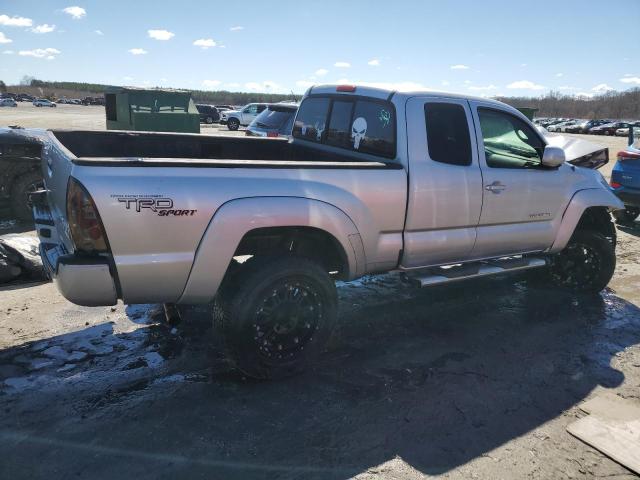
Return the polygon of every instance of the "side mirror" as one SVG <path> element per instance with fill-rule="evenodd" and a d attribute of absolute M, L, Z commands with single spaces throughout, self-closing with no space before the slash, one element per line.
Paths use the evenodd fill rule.
<path fill-rule="evenodd" d="M 547 145 L 544 150 L 542 161 L 541 160 L 542 165 L 555 168 L 558 167 L 564 163 L 566 159 L 564 150 L 562 148 L 553 146 Z"/>

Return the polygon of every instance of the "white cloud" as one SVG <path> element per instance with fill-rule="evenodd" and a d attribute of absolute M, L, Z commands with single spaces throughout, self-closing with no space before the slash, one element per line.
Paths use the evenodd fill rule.
<path fill-rule="evenodd" d="M 217 87 L 221 85 L 222 83 L 221 81 L 217 80 L 203 80 L 202 85 L 204 88 L 208 89 L 212 89 Z"/>
<path fill-rule="evenodd" d="M 620 79 L 620 82 L 624 83 L 640 85 L 640 77 L 635 76 L 626 76 L 625 74 L 625 77 Z"/>
<path fill-rule="evenodd" d="M 573 95 L 576 97 L 581 97 L 590 98 L 594 97 L 594 95 L 593 93 L 583 92 L 578 92 Z"/>
<path fill-rule="evenodd" d="M 127 51 L 133 55 L 143 55 L 148 53 L 147 51 L 141 48 L 133 48 Z"/>
<path fill-rule="evenodd" d="M 576 90 L 577 88 L 572 86 L 564 85 L 557 87 L 557 90 Z"/>
<path fill-rule="evenodd" d="M 563 77 L 564 74 L 559 72 L 560 73 L 556 73 L 555 76 L 558 77 Z"/>
<path fill-rule="evenodd" d="M 4 15 L 0 15 L 0 25 L 5 26 L 27 27 L 31 27 L 33 23 L 32 19 L 28 18 L 15 16 L 11 17 Z"/>
<path fill-rule="evenodd" d="M 328 70 L 323 68 L 321 68 L 315 71 L 315 75 L 319 76 L 323 76 L 327 74 L 328 72 Z"/>
<path fill-rule="evenodd" d="M 0 32 L 0 44 L 6 44 L 11 43 L 14 41 L 8 38 L 7 38 L 3 32 Z"/>
<path fill-rule="evenodd" d="M 95 30 L 94 33 L 100 36 L 102 36 L 105 34 L 100 30 Z"/>
<path fill-rule="evenodd" d="M 69 15 L 74 19 L 76 20 L 81 19 L 86 16 L 86 11 L 84 8 L 77 6 L 71 6 L 63 9 L 63 12 Z"/>
<path fill-rule="evenodd" d="M 123 80 L 128 81 L 132 81 L 134 78 L 130 76 L 125 76 L 124 75 Z"/>
<path fill-rule="evenodd" d="M 193 45 L 199 47 L 203 49 L 206 49 L 214 47 L 217 45 L 215 41 L 213 39 L 209 38 L 210 39 L 199 39 L 193 42 Z"/>
<path fill-rule="evenodd" d="M 440 83 L 444 86 L 449 86 L 450 84 L 450 82 L 446 80 L 444 80 Z"/>
<path fill-rule="evenodd" d="M 13 50 L 4 50 L 2 53 L 6 55 L 11 55 L 15 53 Z"/>
<path fill-rule="evenodd" d="M 47 48 L 43 49 L 37 48 L 39 49 L 27 50 L 22 50 L 18 52 L 19 55 L 24 56 L 31 56 L 37 58 L 45 58 L 49 60 L 54 60 L 55 56 L 60 54 L 61 52 L 54 48 Z"/>
<path fill-rule="evenodd" d="M 526 63 L 521 63 L 520 66 L 523 67 L 527 67 L 528 64 Z"/>
<path fill-rule="evenodd" d="M 169 40 L 176 35 L 172 32 L 162 29 L 151 29 L 147 31 L 149 37 L 156 40 L 165 41 Z"/>
<path fill-rule="evenodd" d="M 225 87 L 230 88 L 238 88 L 242 85 L 240 83 L 236 82 L 225 83 Z"/>
<path fill-rule="evenodd" d="M 350 63 L 341 61 L 339 61 L 334 64 L 334 67 L 341 68 L 348 68 L 351 66 Z"/>
<path fill-rule="evenodd" d="M 516 81 L 509 84 L 506 88 L 512 89 L 535 90 L 541 90 L 545 88 L 544 86 L 535 83 L 527 80 L 522 80 L 520 81 Z"/>
<path fill-rule="evenodd" d="M 56 29 L 56 25 L 43 24 L 42 25 L 38 25 L 30 30 L 34 33 L 41 34 L 43 34 L 52 32 Z"/>
<path fill-rule="evenodd" d="M 455 70 L 465 70 L 470 68 L 469 66 L 462 64 L 456 64 L 450 66 L 450 69 Z"/>
<path fill-rule="evenodd" d="M 244 29 L 244 27 L 242 26 L 234 26 L 230 28 L 230 31 L 240 31 Z"/>
<path fill-rule="evenodd" d="M 373 59 L 368 62 L 369 67 L 370 66 L 380 66 L 380 60 L 378 59 Z"/>
<path fill-rule="evenodd" d="M 615 89 L 611 87 L 604 83 L 594 86 L 591 90 L 598 93 L 605 93 L 609 91 L 613 91 Z"/>
<path fill-rule="evenodd" d="M 498 87 L 492 84 L 485 86 L 470 86 L 467 88 L 471 91 L 484 91 L 497 90 Z"/>
<path fill-rule="evenodd" d="M 469 85 L 469 84 L 473 83 L 469 80 L 465 80 L 464 83 L 465 84 Z"/>

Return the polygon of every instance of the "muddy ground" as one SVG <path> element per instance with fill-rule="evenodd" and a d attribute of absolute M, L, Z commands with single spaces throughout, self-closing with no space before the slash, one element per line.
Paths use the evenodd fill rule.
<path fill-rule="evenodd" d="M 324 356 L 307 374 L 282 382 L 255 382 L 230 369 L 211 326 L 211 314 L 206 307 L 184 307 L 182 323 L 168 326 L 158 305 L 85 308 L 70 304 L 49 284 L 17 284 L 0 288 L 0 478 L 90 478 L 94 479 L 255 478 L 381 479 L 396 478 L 634 478 L 629 471 L 566 433 L 566 425 L 583 415 L 577 405 L 605 389 L 640 403 L 640 257 L 639 226 L 621 228 L 617 272 L 609 290 L 597 297 L 575 297 L 550 288 L 532 287 L 525 276 L 491 279 L 435 289 L 415 290 L 395 274 L 365 278 L 361 282 L 340 284 L 340 324 Z"/>

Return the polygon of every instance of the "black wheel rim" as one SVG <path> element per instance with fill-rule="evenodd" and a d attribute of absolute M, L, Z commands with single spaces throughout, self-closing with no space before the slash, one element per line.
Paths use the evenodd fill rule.
<path fill-rule="evenodd" d="M 324 313 L 322 298 L 313 284 L 303 280 L 289 280 L 279 282 L 268 289 L 256 310 L 253 324 L 254 338 L 261 356 L 272 363 L 287 362 L 295 359 L 302 354 L 305 348 L 312 340 L 318 329 Z"/>
<path fill-rule="evenodd" d="M 594 283 L 599 274 L 601 265 L 601 260 L 597 251 L 589 245 L 582 243 L 572 243 L 554 258 L 552 264 L 552 275 L 557 282 L 568 287 L 578 289 L 576 288 L 586 287 Z"/>

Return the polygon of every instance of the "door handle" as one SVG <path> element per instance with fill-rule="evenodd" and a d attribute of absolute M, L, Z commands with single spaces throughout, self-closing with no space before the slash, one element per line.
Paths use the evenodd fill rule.
<path fill-rule="evenodd" d="M 502 182 L 499 181 L 494 181 L 493 183 L 485 186 L 486 191 L 490 191 L 495 194 L 500 194 L 505 188 L 506 190 L 506 186 L 500 183 Z"/>

